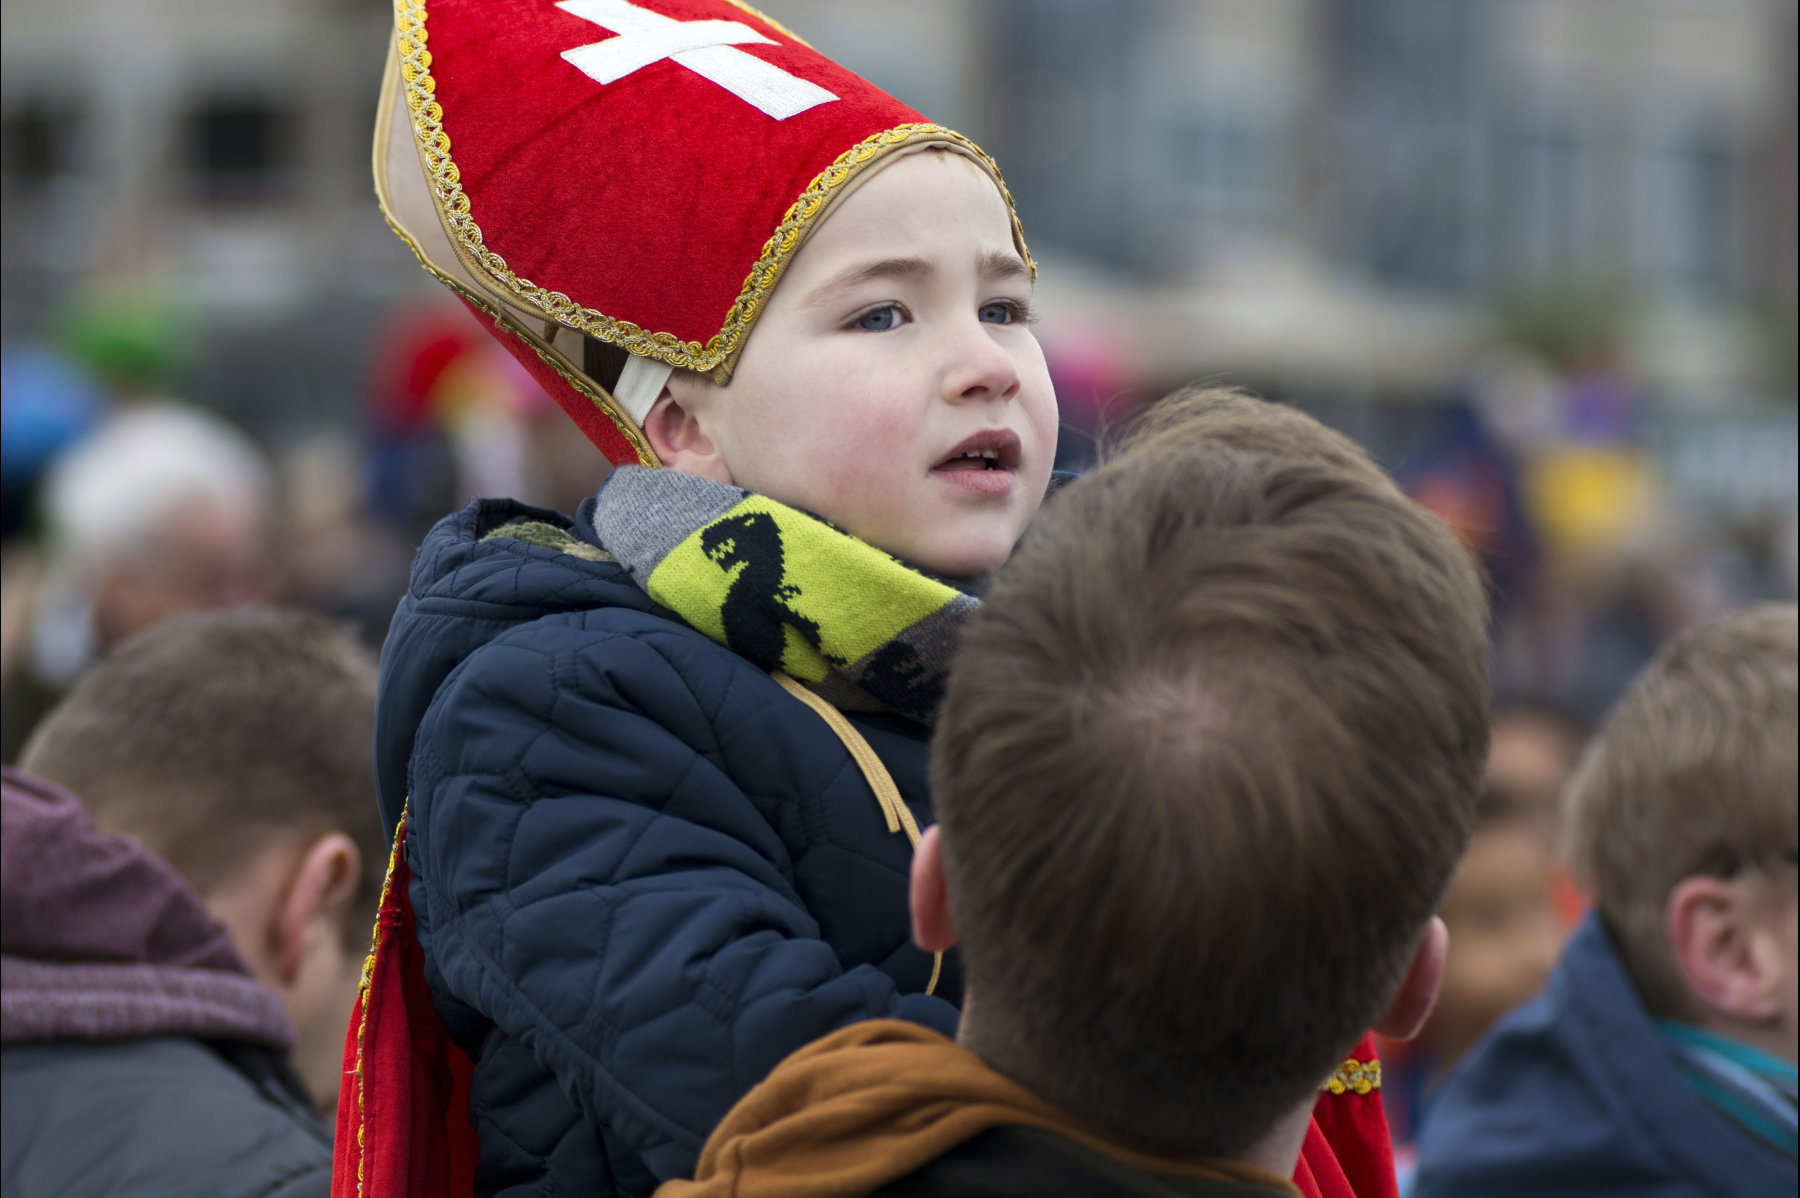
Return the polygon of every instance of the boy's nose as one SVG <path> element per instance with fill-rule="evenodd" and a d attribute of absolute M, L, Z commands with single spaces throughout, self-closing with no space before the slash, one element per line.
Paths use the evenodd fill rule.
<path fill-rule="evenodd" d="M 969 327 L 957 328 L 955 347 L 950 353 L 944 388 L 945 398 L 952 402 L 1009 398 L 1020 387 L 1020 373 L 1012 354 L 999 344 L 990 331 L 994 326 L 970 320 Z"/>

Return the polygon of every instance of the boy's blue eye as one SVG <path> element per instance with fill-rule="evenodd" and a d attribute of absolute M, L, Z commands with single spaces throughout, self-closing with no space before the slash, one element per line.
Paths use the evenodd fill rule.
<path fill-rule="evenodd" d="M 898 306 L 886 305 L 864 313 L 855 320 L 855 327 L 861 330 L 877 332 L 890 330 L 898 326 L 901 320 L 901 314 Z"/>
<path fill-rule="evenodd" d="M 1006 324 L 1015 322 L 1021 317 L 1017 305 L 1010 301 L 993 301 L 981 306 L 978 313 L 978 319 L 984 323 Z"/>

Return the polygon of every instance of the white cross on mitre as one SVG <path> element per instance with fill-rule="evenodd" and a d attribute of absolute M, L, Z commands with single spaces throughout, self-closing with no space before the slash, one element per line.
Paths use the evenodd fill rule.
<path fill-rule="evenodd" d="M 742 44 L 779 44 L 741 22 L 724 20 L 681 21 L 621 0 L 563 0 L 555 6 L 617 34 L 613 38 L 564 51 L 560 56 L 600 83 L 608 84 L 666 57 L 722 87 L 779 122 L 839 97 L 818 85 L 799 78 L 770 63 L 732 47 Z"/>

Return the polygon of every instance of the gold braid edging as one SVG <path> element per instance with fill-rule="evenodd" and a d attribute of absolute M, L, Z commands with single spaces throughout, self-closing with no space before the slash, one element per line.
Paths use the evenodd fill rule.
<path fill-rule="evenodd" d="M 402 850 L 409 804 L 403 806 L 380 895 L 377 914 L 369 951 L 364 960 L 358 991 L 358 1021 L 356 1031 L 356 1059 L 354 1068 L 357 1120 L 357 1155 L 356 1162 L 357 1194 L 365 1193 L 366 1118 L 365 1099 L 364 1038 L 368 1020 L 368 1003 L 376 957 L 382 945 L 382 914 L 386 909 L 396 865 Z"/>
<path fill-rule="evenodd" d="M 732 5 L 748 13 L 772 28 L 809 50 L 813 49 L 812 45 L 784 25 L 743 0 L 726 0 Z"/>
<path fill-rule="evenodd" d="M 1035 278 L 1035 264 L 1027 249 L 1011 197 L 993 160 L 964 136 L 931 123 L 902 124 L 879 133 L 844 152 L 814 180 L 792 205 L 765 245 L 719 331 L 704 344 L 647 329 L 582 306 L 563 293 L 547 290 L 515 274 L 502 257 L 487 247 L 451 154 L 450 140 L 443 127 L 443 109 L 436 100 L 426 26 L 426 0 L 395 0 L 397 50 L 415 137 L 431 191 L 447 230 L 473 265 L 499 282 L 524 305 L 565 326 L 674 366 L 708 374 L 730 364 L 777 281 L 834 193 L 874 161 L 905 144 L 926 141 L 950 143 L 979 162 L 991 174 L 1007 203 L 1016 245 Z"/>
<path fill-rule="evenodd" d="M 1379 1088 L 1381 1083 L 1381 1065 L 1379 1060 L 1363 1061 L 1348 1058 L 1330 1078 L 1320 1086 L 1321 1090 L 1336 1095 L 1352 1092 L 1359 1095 L 1367 1095 Z"/>
<path fill-rule="evenodd" d="M 640 464 L 656 468 L 662 462 L 639 428 L 603 387 L 561 359 L 552 347 L 527 330 L 489 298 L 478 293 L 434 264 L 419 244 L 396 221 L 386 200 L 385 163 L 385 138 L 389 124 L 388 103 L 393 91 L 392 75 L 384 76 L 381 107 L 374 146 L 374 175 L 377 182 L 378 206 L 389 229 L 408 247 L 424 270 L 454 293 L 489 316 L 499 328 L 519 339 L 585 398 L 601 411 L 637 454 Z M 389 72 L 394 70 L 395 58 L 390 55 Z"/>

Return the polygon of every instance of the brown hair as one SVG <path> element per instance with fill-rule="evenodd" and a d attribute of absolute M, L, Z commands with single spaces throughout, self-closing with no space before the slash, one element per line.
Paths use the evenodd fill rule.
<path fill-rule="evenodd" d="M 21 768 L 58 783 L 79 795 L 102 827 L 135 836 L 204 894 L 227 882 L 279 833 L 344 831 L 357 843 L 365 860 L 356 918 L 345 935 L 365 937 L 379 893 L 388 857 L 376 805 L 373 757 L 375 666 L 346 629 L 313 615 L 292 611 L 244 609 L 179 616 L 125 643 L 86 672 L 37 727 L 22 756 Z"/>
<path fill-rule="evenodd" d="M 1632 683 L 1587 749 L 1565 796 L 1569 859 L 1587 888 L 1647 1009 L 1658 1016 L 1688 1015 L 1690 994 L 1671 952 L 1664 920 L 1668 896 L 1681 879 L 1705 873 L 1729 873 L 1764 852 L 1778 852 L 1795 844 L 1797 821 L 1797 645 L 1800 641 L 1800 608 L 1786 604 L 1757 606 L 1691 631 L 1666 645 Z"/>
<path fill-rule="evenodd" d="M 1391 999 L 1468 836 L 1486 745 L 1486 601 L 1478 571 L 1451 531 L 1401 493 L 1352 443 L 1297 412 L 1228 391 L 1181 392 L 1152 410 L 1110 461 L 1051 500 L 966 632 L 949 681 L 933 757 L 934 803 L 944 828 L 946 870 L 972 998 L 965 1030 L 971 1049 L 1066 1110 L 1145 1141 L 1224 1155 L 1242 1150 L 1322 1082 Z"/>

